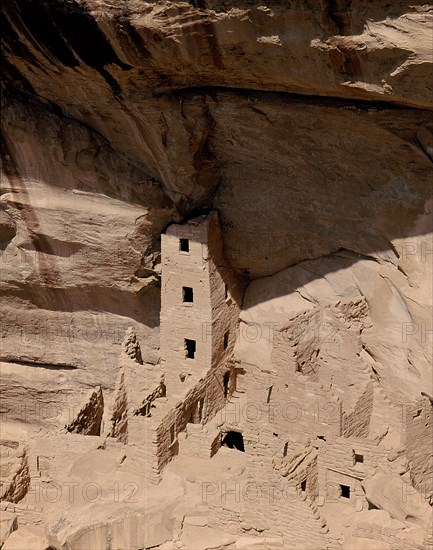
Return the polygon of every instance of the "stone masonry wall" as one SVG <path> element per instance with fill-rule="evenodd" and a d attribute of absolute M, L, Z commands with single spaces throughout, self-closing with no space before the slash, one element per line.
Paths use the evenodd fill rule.
<path fill-rule="evenodd" d="M 411 472 L 411 477 L 415 487 L 424 495 L 431 498 L 433 491 L 433 455 L 432 451 L 433 429 L 433 424 L 432 405 L 428 398 L 422 398 L 412 405 L 405 408 L 404 415 L 404 446 L 409 461 Z"/>
<path fill-rule="evenodd" d="M 202 375 L 210 366 L 212 357 L 211 340 L 203 337 L 204 332 L 211 322 L 211 305 L 208 267 L 203 261 L 203 248 L 207 239 L 206 228 L 201 226 L 195 227 L 174 225 L 170 227 L 162 238 L 162 280 L 160 325 L 161 361 L 162 367 L 166 374 L 168 395 L 181 394 L 190 383 Z M 185 338 L 196 341 L 195 359 L 185 357 Z M 189 287 L 193 289 L 193 303 L 183 303 L 182 287 Z M 181 252 L 179 242 L 179 238 L 187 238 L 189 242 L 189 252 Z"/>
<path fill-rule="evenodd" d="M 341 401 L 319 383 L 312 381 L 298 373 L 291 377 L 287 377 L 280 373 L 273 375 L 255 371 L 253 366 L 244 365 L 246 370 L 251 369 L 246 378 L 248 401 L 243 413 L 243 417 L 246 422 L 246 432 L 259 430 L 262 435 L 267 429 L 277 434 L 281 441 L 290 439 L 295 440 L 300 438 L 306 441 L 317 436 L 332 436 L 336 437 L 341 435 L 342 410 Z M 263 452 L 267 455 L 269 451 L 265 448 Z"/>
<path fill-rule="evenodd" d="M 370 423 L 373 407 L 373 383 L 370 382 L 356 404 L 354 410 L 348 414 L 343 413 L 343 435 L 346 437 L 368 437 L 370 429 Z"/>
<path fill-rule="evenodd" d="M 134 416 L 129 420 L 128 427 L 129 439 L 141 447 L 143 451 L 141 458 L 146 464 L 145 468 L 148 473 L 148 479 L 157 482 L 164 468 L 179 451 L 178 435 L 185 430 L 189 422 L 205 424 L 215 416 L 218 411 L 224 407 L 227 398 L 224 389 L 224 375 L 228 372 L 233 372 L 233 367 L 229 364 L 223 364 L 213 369 L 192 388 L 188 392 L 183 399 L 159 398 L 154 401 L 155 407 L 151 409 L 151 417 Z"/>
<path fill-rule="evenodd" d="M 377 442 L 360 438 L 341 438 L 331 439 L 319 444 L 318 470 L 319 488 L 319 501 L 322 505 L 326 501 L 337 501 L 341 496 L 340 484 L 350 486 L 350 500 L 355 506 L 357 496 L 364 505 L 365 500 L 359 481 L 372 474 L 379 464 L 386 463 L 387 451 L 377 446 Z"/>
<path fill-rule="evenodd" d="M 236 331 L 239 314 L 239 286 L 233 271 L 229 267 L 224 257 L 222 236 L 217 212 L 213 212 L 207 216 L 200 217 L 181 225 L 177 224 L 170 226 L 162 237 L 162 284 L 161 319 L 161 356 L 162 366 L 166 373 L 168 395 L 181 395 L 210 369 L 231 357 L 236 339 Z M 193 340 L 196 346 L 194 358 L 186 358 L 185 339 Z M 184 301 L 183 291 L 184 287 L 192 290 L 193 295 L 189 297 L 190 301 Z M 188 250 L 181 250 L 183 241 Z"/>

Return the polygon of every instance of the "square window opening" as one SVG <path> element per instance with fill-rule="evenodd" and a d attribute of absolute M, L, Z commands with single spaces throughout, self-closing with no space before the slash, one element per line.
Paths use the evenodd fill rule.
<path fill-rule="evenodd" d="M 196 348 L 196 340 L 186 339 L 184 341 L 185 354 L 185 358 L 193 359 L 195 358 Z"/>
<path fill-rule="evenodd" d="M 345 485 L 340 485 L 341 493 L 341 497 L 346 499 L 350 499 L 350 487 Z"/>
<path fill-rule="evenodd" d="M 364 456 L 361 454 L 354 453 L 354 458 L 355 464 L 363 464 L 364 462 Z"/>
<path fill-rule="evenodd" d="M 189 239 L 184 238 L 180 238 L 179 241 L 179 248 L 181 252 L 189 252 L 190 248 L 189 247 Z"/>
<path fill-rule="evenodd" d="M 193 303 L 193 288 L 191 287 L 184 287 L 186 286 L 182 287 L 183 302 L 186 303 Z"/>

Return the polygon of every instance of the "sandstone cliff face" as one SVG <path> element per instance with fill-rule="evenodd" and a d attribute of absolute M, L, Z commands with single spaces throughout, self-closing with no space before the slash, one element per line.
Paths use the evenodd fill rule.
<path fill-rule="evenodd" d="M 116 381 L 120 344 L 129 325 L 135 328 L 145 365 L 158 364 L 160 299 L 159 270 L 160 233 L 171 223 L 212 207 L 220 211 L 226 257 L 247 287 L 240 326 L 275 322 L 279 328 L 302 312 L 334 306 L 341 300 L 367 300 L 369 321 L 359 341 L 345 345 L 377 374 L 379 388 L 395 406 L 419 396 L 421 390 L 431 395 L 431 194 L 433 147 L 431 35 L 433 8 L 426 4 L 400 1 L 330 0 L 257 1 L 205 0 L 175 1 L 23 0 L 7 3 L 4 10 L 3 138 L 0 224 L 2 319 L 2 411 L 26 440 L 37 426 L 56 430 L 74 422 L 88 390 L 102 386 L 106 420 Z M 239 361 L 264 369 L 273 353 L 268 340 L 256 346 L 241 338 L 236 349 Z M 348 357 L 335 355 L 332 347 L 323 351 L 326 361 L 344 365 Z M 381 435 L 381 409 L 373 410 L 372 433 Z M 309 343 L 299 343 L 299 351 L 307 353 Z"/>

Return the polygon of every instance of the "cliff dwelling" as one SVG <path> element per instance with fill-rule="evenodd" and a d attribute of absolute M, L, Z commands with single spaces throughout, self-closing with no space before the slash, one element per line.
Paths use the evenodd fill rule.
<path fill-rule="evenodd" d="M 433 286 L 432 196 L 433 131 L 431 69 L 432 5 L 417 2 L 314 2 L 179 0 L 101 2 L 97 0 L 18 0 L 6 3 L 3 10 L 2 149 L 0 207 L 1 315 L 0 378 L 0 550 L 432 550 L 433 460 L 432 290 Z"/>

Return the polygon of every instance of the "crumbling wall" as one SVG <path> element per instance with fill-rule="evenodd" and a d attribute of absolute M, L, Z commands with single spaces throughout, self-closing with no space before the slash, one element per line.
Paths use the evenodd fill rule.
<path fill-rule="evenodd" d="M 4 440 L 0 442 L 0 449 L 1 453 L 0 458 L 0 500 L 16 503 L 23 499 L 28 491 L 30 483 L 30 477 L 27 450 L 16 441 Z"/>
<path fill-rule="evenodd" d="M 271 506 L 271 528 L 273 532 L 282 536 L 287 548 L 314 548 L 320 550 L 324 550 L 328 548 L 328 540 L 327 535 L 329 530 L 325 522 L 320 516 L 317 510 L 310 504 L 307 494 L 298 489 L 291 488 L 287 485 L 283 490 L 281 500 L 275 499 Z"/>
<path fill-rule="evenodd" d="M 373 383 L 370 382 L 356 404 L 356 405 L 353 411 L 347 414 L 343 411 L 342 433 L 346 437 L 362 437 L 367 438 L 370 430 L 370 423 L 373 407 Z"/>
<path fill-rule="evenodd" d="M 133 327 L 128 327 L 125 337 L 122 344 L 124 351 L 128 357 L 139 364 L 143 364 L 141 349 L 138 339 Z"/>
<path fill-rule="evenodd" d="M 322 442 L 317 442 L 318 450 L 318 467 L 319 501 L 322 505 L 326 501 L 338 501 L 342 496 L 340 484 L 350 487 L 350 497 L 348 501 L 362 508 L 367 505 L 360 481 L 373 474 L 378 465 L 385 464 L 388 452 L 379 446 L 377 442 L 360 438 L 342 438 L 332 439 Z"/>
<path fill-rule="evenodd" d="M 127 409 L 128 405 L 127 392 L 125 381 L 125 370 L 121 367 L 117 378 L 115 390 L 115 399 L 113 407 L 113 411 L 110 419 L 111 427 L 107 435 L 114 438 L 123 443 L 128 443 L 128 422 Z"/>
<path fill-rule="evenodd" d="M 298 373 L 287 376 L 285 372 L 279 371 L 275 374 L 261 372 L 253 366 L 245 365 L 245 370 L 250 371 L 245 382 L 248 401 L 241 412 L 245 425 L 245 434 L 248 440 L 257 436 L 261 442 L 253 445 L 251 453 L 267 455 L 276 446 L 280 447 L 288 440 L 302 439 L 306 442 L 311 438 L 332 436 L 336 437 L 341 435 L 342 425 L 342 407 L 341 400 L 319 383 L 310 380 Z M 263 441 L 269 432 L 270 440 Z"/>
<path fill-rule="evenodd" d="M 5 512 L 15 516 L 17 518 L 16 523 L 16 528 L 26 525 L 41 525 L 44 519 L 43 508 L 28 504 L 16 503 L 5 501 L 0 501 L 0 512 L 1 516 Z"/>
<path fill-rule="evenodd" d="M 164 381 L 164 376 L 162 376 L 160 381 L 156 387 L 149 393 L 143 398 L 142 402 L 135 405 L 135 409 L 130 411 L 132 414 L 137 416 L 151 416 L 151 410 L 154 405 L 155 400 L 166 396 L 166 389 Z"/>
<path fill-rule="evenodd" d="M 76 417 L 67 427 L 67 432 L 78 433 L 85 435 L 100 435 L 102 418 L 104 413 L 104 401 L 101 386 L 95 389 L 90 391 Z"/>
<path fill-rule="evenodd" d="M 156 428 L 156 436 L 158 443 L 158 465 L 160 472 L 164 467 L 178 451 L 177 446 L 177 437 L 180 432 L 184 431 L 187 425 L 191 420 L 191 412 L 196 410 L 201 406 L 201 418 L 197 419 L 200 423 L 205 424 L 213 418 L 218 411 L 222 409 L 226 402 L 226 398 L 224 388 L 224 374 L 230 370 L 230 365 L 224 364 L 217 368 L 213 369 L 188 392 L 183 400 L 179 401 L 161 420 Z"/>
<path fill-rule="evenodd" d="M 148 483 L 156 485 L 160 482 L 161 478 L 162 468 L 160 468 L 159 459 L 161 453 L 165 454 L 167 450 L 159 445 L 158 424 L 153 422 L 151 418 L 140 416 L 131 416 L 128 422 L 128 432 L 129 438 L 133 443 L 133 447 L 129 446 L 128 455 L 130 462 L 133 462 L 135 471 Z"/>
<path fill-rule="evenodd" d="M 337 371 L 334 373 L 334 365 L 327 362 L 326 355 L 329 350 L 336 352 L 335 359 L 340 359 L 339 353 L 344 351 L 341 347 L 342 340 L 350 341 L 348 348 L 353 353 L 354 359 L 356 350 L 359 346 L 356 340 L 367 322 L 368 306 L 364 298 L 335 304 L 317 306 L 312 309 L 298 313 L 283 326 L 277 327 L 273 334 L 273 340 L 272 361 L 275 366 L 284 368 L 289 373 L 299 372 L 317 381 L 328 382 L 332 373 L 333 378 L 338 374 L 338 361 L 334 361 Z M 344 369 L 339 375 L 345 375 Z"/>
<path fill-rule="evenodd" d="M 393 550 L 433 550 L 433 540 L 428 536 L 421 545 L 414 542 L 413 537 L 395 528 L 385 527 L 374 523 L 366 522 L 360 522 L 352 532 L 352 536 L 370 540 L 375 544 L 373 541 L 380 541 L 386 543 Z"/>
<path fill-rule="evenodd" d="M 327 535 L 329 530 L 317 509 L 308 497 L 306 492 L 297 487 L 294 482 L 279 474 L 268 460 L 255 457 L 248 461 L 248 485 L 243 488 L 242 493 L 245 500 L 245 513 L 243 519 L 243 528 L 254 531 L 264 532 L 275 537 L 283 537 L 285 548 L 308 548 L 327 549 Z"/>
<path fill-rule="evenodd" d="M 159 482 L 161 473 L 165 467 L 179 451 L 178 435 L 184 432 L 188 424 L 193 421 L 199 424 L 205 424 L 215 417 L 218 411 L 224 407 L 227 399 L 224 388 L 224 374 L 234 371 L 231 364 L 224 364 L 212 370 L 192 388 L 187 393 L 183 399 L 168 397 L 154 399 L 155 408 L 150 409 L 150 416 L 133 415 L 128 418 L 128 435 L 130 442 L 142 449 L 141 456 L 148 472 L 148 477 L 154 483 Z M 216 452 L 217 438 L 212 436 L 209 440 L 209 454 Z"/>
<path fill-rule="evenodd" d="M 317 462 L 318 453 L 316 448 L 309 446 L 310 447 L 295 450 L 281 459 L 274 459 L 274 468 L 284 477 L 299 490 L 306 493 L 312 504 L 317 500 L 319 492 L 318 481 L 318 460 Z"/>
<path fill-rule="evenodd" d="M 132 416 L 149 416 L 156 400 L 166 395 L 165 376 L 159 372 L 154 371 L 152 366 L 143 364 L 139 342 L 133 329 L 129 327 L 122 344 L 122 351 L 119 357 L 119 372 L 117 377 L 111 416 L 109 420 L 110 426 L 107 436 L 116 438 L 120 442 L 126 443 L 130 440 L 129 425 Z M 139 442 L 142 437 L 137 434 Z M 134 443 L 134 437 L 130 441 Z"/>
<path fill-rule="evenodd" d="M 208 265 L 212 314 L 211 323 L 212 353 L 212 368 L 226 361 L 232 356 L 238 333 L 238 324 L 242 295 L 242 285 L 224 255 L 222 231 L 218 214 L 214 212 L 209 217 L 208 243 L 204 250 L 204 260 Z"/>
<path fill-rule="evenodd" d="M 329 542 L 327 538 L 328 528 L 313 502 L 318 492 L 318 470 L 315 456 L 316 450 L 310 447 L 309 452 L 300 451 L 305 443 L 317 437 L 337 437 L 341 435 L 342 410 L 340 400 L 320 384 L 299 373 L 288 373 L 281 368 L 275 373 L 261 371 L 251 365 L 243 365 L 247 374 L 245 378 L 246 404 L 240 412 L 247 462 L 248 488 L 244 490 L 245 512 L 242 525 L 251 532 L 265 532 L 268 536 L 283 537 L 286 548 L 302 547 L 326 548 Z M 304 466 L 299 465 L 305 459 Z M 290 470 L 295 467 L 295 473 Z"/>
<path fill-rule="evenodd" d="M 180 452 L 186 456 L 190 457 L 195 456 L 202 458 L 209 459 L 218 451 L 221 446 L 221 434 L 220 430 L 215 428 L 210 430 L 206 427 L 198 424 L 188 424 L 186 432 L 178 434 L 178 436 L 180 443 Z"/>
<path fill-rule="evenodd" d="M 386 393 L 378 381 L 373 379 L 373 403 L 370 424 L 370 438 L 381 437 L 386 434 L 393 447 L 397 448 L 401 445 L 403 434 L 403 419 L 402 408 L 394 403 L 387 397 Z"/>
<path fill-rule="evenodd" d="M 66 433 L 56 434 L 51 433 L 47 434 L 42 434 L 38 439 L 32 440 L 28 450 L 28 458 L 31 481 L 31 490 L 35 490 L 35 484 L 43 484 L 52 482 L 61 483 L 68 478 L 71 466 L 74 461 L 88 451 L 101 448 L 101 458 L 104 452 L 101 447 L 103 443 L 102 437 L 96 436 L 91 436 L 75 433 Z"/>
<path fill-rule="evenodd" d="M 412 404 L 404 407 L 404 425 L 403 446 L 406 455 L 409 461 L 411 479 L 415 487 L 427 498 L 432 498 L 433 492 L 433 455 L 432 451 L 433 431 L 433 424 L 432 405 L 429 399 L 425 397 Z"/>

